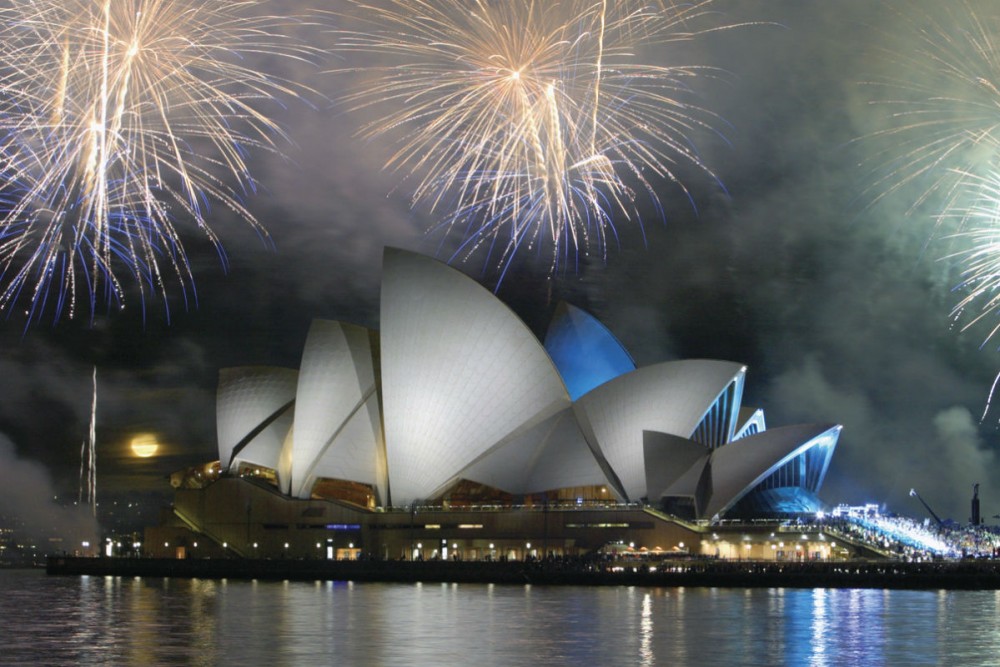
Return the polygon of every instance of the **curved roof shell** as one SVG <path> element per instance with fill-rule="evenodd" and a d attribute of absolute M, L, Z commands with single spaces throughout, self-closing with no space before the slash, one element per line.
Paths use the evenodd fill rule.
<path fill-rule="evenodd" d="M 707 518 L 726 512 L 749 493 L 796 488 L 813 494 L 823 481 L 841 426 L 805 425 L 766 430 L 763 411 L 740 408 L 746 369 L 741 363 L 711 360 L 673 361 L 638 369 L 618 342 L 596 319 L 567 304 L 558 308 L 544 346 L 508 307 L 469 277 L 439 261 L 401 250 L 385 249 L 380 334 L 355 325 L 319 320 L 312 323 L 303 352 L 300 371 L 262 366 L 222 370 L 217 399 L 219 452 L 223 467 L 232 471 L 241 461 L 275 469 L 282 492 L 307 499 L 318 477 L 373 485 L 377 504 L 403 506 L 436 497 L 461 478 L 519 495 L 583 486 L 607 486 L 622 500 L 677 498 L 677 507 Z"/>
<path fill-rule="evenodd" d="M 529 494 L 569 487 L 608 484 L 608 479 L 599 465 L 579 428 L 571 409 L 567 408 L 485 455 L 459 473 L 458 477 L 495 487 L 512 494 Z"/>
<path fill-rule="evenodd" d="M 617 378 L 597 388 L 580 398 L 573 406 L 585 435 L 618 479 L 618 491 L 627 500 L 638 500 L 647 496 L 643 441 L 643 431 L 652 431 L 690 438 L 721 395 L 735 383 L 742 386 L 746 368 L 739 363 L 711 360 L 687 360 L 668 362 L 642 368 Z"/>
<path fill-rule="evenodd" d="M 298 379 L 292 459 L 292 496 L 309 498 L 317 477 L 328 477 L 370 484 L 380 490 L 381 497 L 385 498 L 384 461 L 381 456 L 382 440 L 378 412 L 377 389 L 369 330 L 358 326 L 325 320 L 315 320 L 312 324 L 304 347 L 301 370 Z"/>
<path fill-rule="evenodd" d="M 689 439 L 674 435 L 650 431 L 643 431 L 643 448 L 647 493 L 649 500 L 654 502 L 664 495 L 665 491 L 677 483 L 694 468 L 704 467 L 710 456 L 710 450 L 702 444 Z M 701 473 L 691 473 L 695 486 Z"/>
<path fill-rule="evenodd" d="M 741 408 L 738 417 L 738 425 L 731 439 L 736 440 L 765 431 L 766 429 L 766 423 L 763 410 L 758 408 Z"/>
<path fill-rule="evenodd" d="M 298 371 L 274 367 L 255 366 L 224 369 L 220 371 L 216 403 L 217 434 L 220 463 L 224 470 L 235 470 L 242 461 L 274 469 L 277 473 L 283 491 L 289 492 L 290 469 L 287 461 L 282 463 L 282 452 L 288 432 L 291 427 L 298 375 Z"/>
<path fill-rule="evenodd" d="M 570 398 L 556 368 L 538 340 L 514 313 L 476 282 L 441 262 L 404 251 L 385 249 L 381 305 L 381 367 L 386 449 L 392 504 L 400 506 L 433 496 L 458 472 L 502 442 L 537 425 L 570 405 Z"/>
<path fill-rule="evenodd" d="M 842 426 L 830 424 L 807 424 L 773 428 L 752 436 L 747 437 L 713 451 L 710 462 L 713 486 L 712 497 L 705 511 L 705 516 L 712 517 L 721 514 L 731 507 L 755 487 L 788 462 L 814 448 L 827 446 L 830 454 L 838 441 Z"/>

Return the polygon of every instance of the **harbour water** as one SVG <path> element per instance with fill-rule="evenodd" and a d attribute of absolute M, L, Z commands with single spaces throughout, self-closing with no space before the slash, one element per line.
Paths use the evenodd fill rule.
<path fill-rule="evenodd" d="M 465 665 L 851 665 L 996 665 L 1000 655 L 1000 591 L 918 591 L 867 589 L 664 588 L 629 586 L 591 587 L 522 585 L 249 581 L 47 575 L 35 570 L 0 571 L 0 664 L 5 665 Z"/>

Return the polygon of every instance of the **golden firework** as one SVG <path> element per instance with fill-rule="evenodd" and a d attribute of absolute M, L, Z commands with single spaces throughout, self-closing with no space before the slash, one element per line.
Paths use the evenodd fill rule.
<path fill-rule="evenodd" d="M 0 307 L 7 309 L 24 298 L 29 321 L 40 316 L 52 295 L 56 314 L 77 312 L 80 293 L 88 295 L 91 314 L 101 298 L 120 306 L 124 303 L 123 278 L 135 280 L 143 302 L 148 292 L 166 293 L 166 279 L 173 274 L 187 297 L 193 276 L 175 222 L 190 219 L 222 253 L 220 242 L 209 224 L 209 206 L 213 202 L 232 211 L 265 234 L 243 202 L 256 186 L 245 161 L 249 149 L 273 150 L 282 130 L 262 109 L 260 102 L 297 96 L 304 90 L 252 67 L 255 54 L 307 60 L 314 50 L 283 34 L 297 20 L 257 15 L 261 0 L 12 0 L 0 10 L 0 121 L 6 212 L 0 220 L 0 257 L 5 281 L 0 297 Z"/>
<path fill-rule="evenodd" d="M 681 176 L 689 168 L 712 175 L 693 146 L 692 135 L 715 126 L 715 115 L 691 102 L 691 83 L 714 70 L 704 66 L 654 63 L 650 50 L 728 26 L 694 27 L 714 19 L 707 3 L 653 6 L 629 0 L 389 0 L 380 6 L 352 0 L 350 17 L 359 27 L 339 31 L 337 49 L 349 58 L 359 55 L 375 61 L 343 69 L 364 78 L 364 84 L 346 99 L 351 107 L 371 110 L 377 118 L 362 129 L 364 137 L 397 137 L 399 142 L 387 165 L 413 179 L 413 200 L 443 213 L 445 229 L 460 230 L 464 241 L 459 253 L 498 245 L 503 268 L 519 248 L 549 243 L 554 268 L 561 258 L 596 249 L 603 256 L 617 217 L 639 221 L 640 193 L 658 209 L 657 187 L 664 181 L 673 182 L 687 195 Z"/>

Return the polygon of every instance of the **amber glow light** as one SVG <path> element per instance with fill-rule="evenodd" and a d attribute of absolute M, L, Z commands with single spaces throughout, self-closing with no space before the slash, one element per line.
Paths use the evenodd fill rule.
<path fill-rule="evenodd" d="M 154 436 L 150 434 L 141 434 L 134 437 L 131 441 L 130 445 L 133 452 L 138 458 L 149 458 L 155 455 L 159 448 L 159 444 Z"/>

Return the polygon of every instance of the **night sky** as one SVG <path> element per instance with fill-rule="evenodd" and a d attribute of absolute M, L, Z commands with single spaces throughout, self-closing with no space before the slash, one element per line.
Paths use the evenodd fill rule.
<path fill-rule="evenodd" d="M 925 516 L 921 506 L 907 495 L 912 486 L 942 516 L 967 521 L 972 484 L 980 481 L 984 517 L 1000 513 L 998 406 L 979 421 L 1000 362 L 996 341 L 983 343 L 995 318 L 963 332 L 949 315 L 960 295 L 949 230 L 935 226 L 936 198 L 913 208 L 921 183 L 878 200 L 871 186 L 885 142 L 864 138 L 890 123 L 885 105 L 870 103 L 882 93 L 862 83 L 880 76 L 906 76 L 891 53 L 905 53 L 914 29 L 897 11 L 919 23 L 920 13 L 941 7 L 940 0 L 900 2 L 895 10 L 870 0 L 717 0 L 719 23 L 759 22 L 763 24 L 708 35 L 669 54 L 720 68 L 719 75 L 692 83 L 698 103 L 720 115 L 720 135 L 691 136 L 723 186 L 692 170 L 685 174 L 694 205 L 669 183 L 659 191 L 666 217 L 646 216 L 643 234 L 634 222 L 619 221 L 620 244 L 550 277 L 547 257 L 522 253 L 497 292 L 540 336 L 558 300 L 569 300 L 602 320 L 642 365 L 673 359 L 718 358 L 748 364 L 745 404 L 764 408 L 769 427 L 805 422 L 839 422 L 845 427 L 821 496 L 828 502 L 877 502 L 905 515 Z M 382 168 L 391 145 L 354 136 L 363 118 L 315 95 L 309 104 L 294 100 L 270 112 L 292 135 L 283 158 L 258 154 L 251 165 L 263 188 L 248 204 L 273 237 L 273 250 L 219 207 L 214 224 L 225 245 L 231 266 L 224 272 L 212 247 L 193 230 L 186 240 L 197 283 L 197 304 L 186 307 L 174 289 L 168 321 L 162 301 L 151 300 L 144 315 L 133 299 L 125 311 L 29 327 L 16 312 L 0 324 L 0 431 L 14 447 L 0 446 L 6 477 L 0 491 L 16 508 L 32 501 L 14 471 L 28 469 L 51 476 L 53 493 L 76 498 L 80 444 L 88 432 L 91 368 L 98 366 L 98 492 L 101 502 L 120 497 L 165 498 L 169 472 L 216 458 L 214 389 L 221 367 L 257 364 L 296 367 L 311 318 L 338 319 L 377 328 L 381 252 L 386 244 L 435 255 L 455 241 L 427 232 L 437 220 L 425 210 L 409 206 L 409 182 Z M 351 78 L 324 72 L 345 64 L 334 61 L 280 71 L 336 101 Z M 131 436 L 153 432 L 164 445 L 161 456 L 140 462 L 127 451 Z M 475 258 L 457 267 L 492 289 L 497 281 L 492 265 Z M 273 1 L 277 13 L 305 3 Z M 334 37 L 314 32 L 318 44 Z"/>

